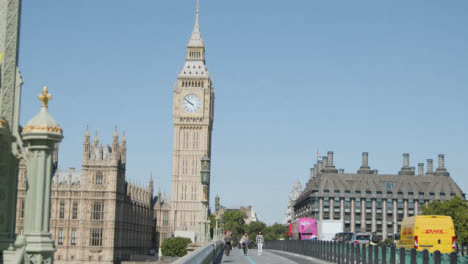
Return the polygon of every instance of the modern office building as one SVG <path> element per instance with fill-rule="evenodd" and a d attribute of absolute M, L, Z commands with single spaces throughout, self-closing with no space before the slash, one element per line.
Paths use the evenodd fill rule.
<path fill-rule="evenodd" d="M 328 156 L 321 158 L 311 171 L 311 177 L 301 195 L 294 202 L 294 218 L 303 217 L 313 217 L 319 220 L 343 220 L 345 231 L 356 232 L 371 232 L 375 231 L 384 238 L 391 237 L 399 231 L 399 227 L 403 218 L 409 216 L 417 215 L 421 213 L 423 205 L 434 200 L 448 200 L 455 196 L 465 197 L 463 192 L 450 176 L 444 165 L 445 161 L 442 154 L 438 156 L 438 167 L 434 172 L 432 159 L 427 159 L 427 170 L 424 172 L 424 163 L 419 163 L 417 173 L 414 167 L 410 167 L 408 153 L 403 154 L 403 166 L 397 174 L 379 174 L 377 170 L 372 170 L 368 163 L 368 153 L 364 152 L 362 156 L 362 165 L 356 173 L 346 173 L 342 170 L 336 170 L 333 160 L 333 152 L 329 151 Z"/>

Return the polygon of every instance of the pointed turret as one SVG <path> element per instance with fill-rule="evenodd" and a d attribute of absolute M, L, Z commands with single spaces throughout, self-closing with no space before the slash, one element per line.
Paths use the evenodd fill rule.
<path fill-rule="evenodd" d="M 162 202 L 161 192 L 160 188 L 158 188 L 157 202 L 160 206 Z"/>
<path fill-rule="evenodd" d="M 112 158 L 115 160 L 117 160 L 119 155 L 118 154 L 119 144 L 118 139 L 118 135 L 117 126 L 115 126 L 115 129 L 113 134 L 112 149 Z"/>
<path fill-rule="evenodd" d="M 94 141 L 94 146 L 97 147 L 99 143 L 98 133 L 97 129 L 95 132 Z"/>
<path fill-rule="evenodd" d="M 153 183 L 153 179 L 152 172 L 150 173 L 149 186 L 149 191 L 151 194 L 152 196 L 154 191 Z"/>
<path fill-rule="evenodd" d="M 188 47 L 193 47 L 202 48 L 204 47 L 204 43 L 202 38 L 199 26 L 199 1 L 197 0 L 196 12 L 196 16 L 194 28 L 192 33 L 191 37 L 188 42 Z"/>
<path fill-rule="evenodd" d="M 126 163 L 126 137 L 125 132 L 124 130 L 122 135 L 121 142 L 121 148 L 120 152 L 121 150 L 120 156 L 121 154 L 121 161 L 124 166 Z"/>
<path fill-rule="evenodd" d="M 204 42 L 201 35 L 199 24 L 199 4 L 197 0 L 196 15 L 195 24 L 190 38 L 188 42 L 187 47 L 186 61 L 196 61 L 203 62 L 203 67 L 200 65 L 191 65 L 193 67 L 186 67 L 190 65 L 184 65 L 183 73 L 185 69 L 185 74 L 192 72 L 196 76 L 197 74 L 200 75 L 202 70 L 206 72 L 204 65 L 205 61 L 205 51 Z"/>
<path fill-rule="evenodd" d="M 88 128 L 88 125 L 86 125 L 86 128 L 84 136 L 83 149 L 83 161 L 89 159 L 90 157 L 90 151 L 91 153 L 90 146 L 90 136 Z"/>
<path fill-rule="evenodd" d="M 99 147 L 97 160 L 103 160 L 103 145 L 101 144 L 100 143 Z"/>

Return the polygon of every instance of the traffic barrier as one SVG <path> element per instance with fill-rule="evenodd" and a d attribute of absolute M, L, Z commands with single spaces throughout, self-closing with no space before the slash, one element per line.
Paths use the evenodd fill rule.
<path fill-rule="evenodd" d="M 468 257 L 463 252 L 462 246 L 459 249 L 459 253 L 455 252 L 448 254 L 443 254 L 438 251 L 431 253 L 426 250 L 422 251 L 416 251 L 416 249 L 407 250 L 404 248 L 396 248 L 393 246 L 388 247 L 384 245 L 380 246 L 365 245 L 331 241 L 327 241 L 289 240 L 277 240 L 266 243 L 265 249 L 270 249 L 284 251 L 309 256 L 332 263 L 345 264 L 351 263 L 356 264 L 457 264 L 468 264 Z"/>

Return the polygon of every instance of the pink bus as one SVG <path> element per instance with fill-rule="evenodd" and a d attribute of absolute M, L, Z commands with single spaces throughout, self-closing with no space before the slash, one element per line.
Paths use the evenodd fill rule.
<path fill-rule="evenodd" d="M 291 233 L 292 239 L 299 240 L 310 240 L 315 238 L 316 240 L 317 236 L 317 222 L 315 218 L 298 218 L 292 222 L 290 226 L 291 228 Z"/>

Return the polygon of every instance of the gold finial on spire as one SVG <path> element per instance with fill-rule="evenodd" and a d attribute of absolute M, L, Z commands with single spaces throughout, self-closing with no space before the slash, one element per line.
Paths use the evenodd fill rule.
<path fill-rule="evenodd" d="M 48 101 L 52 99 L 52 98 L 51 94 L 48 94 L 47 86 L 44 86 L 42 90 L 42 94 L 39 95 L 38 98 L 42 103 L 42 107 L 46 107 L 46 109 L 48 105 Z"/>

